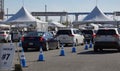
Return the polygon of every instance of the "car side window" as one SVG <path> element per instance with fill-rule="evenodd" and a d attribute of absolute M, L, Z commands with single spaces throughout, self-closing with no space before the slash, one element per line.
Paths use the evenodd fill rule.
<path fill-rule="evenodd" d="M 120 34 L 120 29 L 118 29 L 118 33 Z"/>
<path fill-rule="evenodd" d="M 82 32 L 81 34 L 80 30 L 74 30 L 75 35 L 76 34 L 80 34 L 81 36 Z"/>
<path fill-rule="evenodd" d="M 50 40 L 52 37 L 53 39 L 53 34 L 52 33 L 48 33 L 49 35 Z"/>
<path fill-rule="evenodd" d="M 77 31 L 75 30 L 73 30 L 74 34 L 77 34 Z"/>

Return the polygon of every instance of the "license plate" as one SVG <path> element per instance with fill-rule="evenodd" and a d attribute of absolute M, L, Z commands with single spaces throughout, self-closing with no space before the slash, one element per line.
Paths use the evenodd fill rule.
<path fill-rule="evenodd" d="M 29 45 L 33 45 L 33 43 L 29 43 Z"/>

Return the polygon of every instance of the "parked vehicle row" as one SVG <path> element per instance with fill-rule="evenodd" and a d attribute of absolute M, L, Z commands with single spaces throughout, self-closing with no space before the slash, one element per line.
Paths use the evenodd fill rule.
<path fill-rule="evenodd" d="M 41 48 L 45 51 L 54 49 L 58 49 L 62 43 L 63 44 L 67 45 L 69 44 L 73 44 L 77 45 L 86 43 L 87 42 L 89 43 L 91 40 L 94 45 L 93 50 L 96 52 L 100 50 L 102 51 L 104 49 L 118 49 L 120 52 L 120 34 L 118 29 L 116 28 L 101 28 L 96 31 L 92 30 L 81 30 L 74 28 L 61 28 L 54 34 L 50 32 L 33 31 L 28 32 L 23 35 L 20 34 L 20 32 L 14 32 L 4 31 L 0 31 L 0 42 L 8 42 L 12 40 L 14 42 L 19 42 L 21 40 L 22 42 L 22 46 L 24 50 L 25 51 L 26 51 L 32 48 L 33 49 L 39 50 Z"/>

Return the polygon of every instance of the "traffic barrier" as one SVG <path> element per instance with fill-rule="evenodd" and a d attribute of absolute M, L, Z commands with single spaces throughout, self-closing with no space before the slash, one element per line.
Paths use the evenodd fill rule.
<path fill-rule="evenodd" d="M 60 51 L 60 56 L 65 56 L 64 46 L 63 43 Z"/>
<path fill-rule="evenodd" d="M 40 52 L 39 56 L 38 61 L 45 61 L 43 51 L 42 47 L 40 47 Z"/>
<path fill-rule="evenodd" d="M 84 50 L 88 50 L 88 43 L 86 41 L 84 48 Z"/>
<path fill-rule="evenodd" d="M 72 53 L 76 53 L 76 50 L 75 43 L 73 43 L 72 52 Z"/>
<path fill-rule="evenodd" d="M 89 48 L 92 48 L 93 47 L 92 42 L 90 39 Z"/>
<path fill-rule="evenodd" d="M 20 63 L 22 67 L 27 67 L 26 59 L 24 53 L 24 51 L 23 48 L 20 56 Z"/>

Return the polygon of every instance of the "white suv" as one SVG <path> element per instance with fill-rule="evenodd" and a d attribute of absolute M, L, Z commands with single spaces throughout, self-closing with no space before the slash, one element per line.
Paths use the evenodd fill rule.
<path fill-rule="evenodd" d="M 6 30 L 2 30 L 1 32 L 0 30 L 0 42 L 6 42 L 11 41 L 11 37 L 10 32 Z"/>
<path fill-rule="evenodd" d="M 76 45 L 81 44 L 85 43 L 84 42 L 84 37 L 80 31 L 81 30 L 79 30 L 75 28 L 62 28 L 61 30 L 60 28 L 56 34 L 57 41 L 58 39 L 60 43 L 63 44 L 71 44 L 75 43 Z"/>
<path fill-rule="evenodd" d="M 100 50 L 107 49 L 116 49 L 120 50 L 120 35 L 117 28 L 101 28 L 103 29 L 99 29 L 96 34 L 95 36 L 94 34 L 94 50 L 95 52 L 99 50 L 98 49 Z"/>

